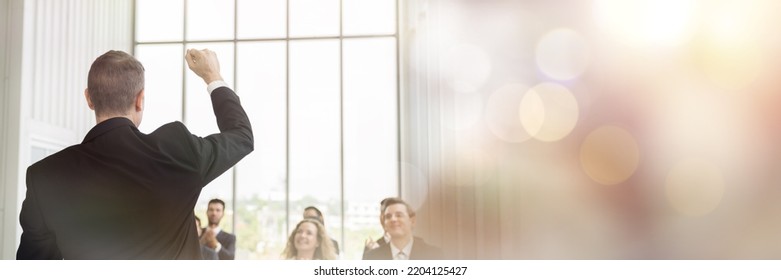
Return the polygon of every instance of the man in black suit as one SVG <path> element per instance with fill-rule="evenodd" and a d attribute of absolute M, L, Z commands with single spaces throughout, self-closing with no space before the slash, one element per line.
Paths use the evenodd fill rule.
<path fill-rule="evenodd" d="M 313 206 L 309 206 L 304 209 L 303 218 L 306 219 L 313 219 L 317 220 L 324 226 L 325 226 L 324 219 L 324 217 L 321 211 L 317 208 Z M 340 255 L 339 243 L 334 239 L 329 237 L 332 242 L 336 255 Z"/>
<path fill-rule="evenodd" d="M 415 224 L 415 212 L 407 203 L 397 198 L 387 199 L 385 204 L 384 219 L 384 225 L 385 229 L 390 236 L 390 242 L 370 251 L 365 254 L 364 259 L 371 260 L 436 260 L 444 258 L 441 249 L 428 244 L 421 238 L 413 236 L 412 231 Z"/>
<path fill-rule="evenodd" d="M 201 243 L 207 246 L 209 249 L 214 251 L 218 255 L 220 260 L 235 260 L 235 249 L 236 239 L 235 235 L 223 231 L 219 226 L 221 220 L 224 216 L 225 202 L 219 199 L 211 199 L 207 206 L 207 215 L 209 223 L 208 227 L 203 229 L 203 233 L 201 237 Z"/>
<path fill-rule="evenodd" d="M 16 259 L 201 259 L 201 254 L 195 224 L 193 209 L 203 187 L 234 165 L 253 150 L 253 135 L 249 120 L 241 105 L 238 97 L 223 81 L 215 53 L 209 50 L 188 50 L 185 56 L 189 68 L 206 82 L 220 132 L 203 138 L 192 135 L 181 122 L 167 123 L 148 135 L 136 129 L 142 119 L 144 104 L 144 68 L 135 58 L 121 51 L 110 51 L 97 58 L 90 68 L 85 96 L 88 106 L 95 111 L 96 123 L 81 143 L 67 148 L 32 165 L 27 170 L 27 190 L 20 214 L 20 223 L 23 231 Z"/>
<path fill-rule="evenodd" d="M 384 199 L 380 202 L 380 209 L 379 218 L 380 224 L 383 228 L 383 236 L 379 238 L 375 241 L 370 238 L 365 241 L 365 245 L 363 254 L 362 258 L 365 259 L 367 258 L 367 253 L 373 249 L 377 248 L 386 244 L 390 239 L 390 237 L 385 229 L 384 222 L 384 213 L 386 206 L 386 202 L 392 199 L 396 199 L 393 197 L 389 197 Z"/>

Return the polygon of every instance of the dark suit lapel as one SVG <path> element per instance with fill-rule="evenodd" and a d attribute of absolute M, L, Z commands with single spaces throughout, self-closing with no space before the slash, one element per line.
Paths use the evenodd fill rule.
<path fill-rule="evenodd" d="M 227 237 L 228 239 L 227 233 L 224 232 L 224 230 L 220 230 L 220 231 L 216 237 L 217 241 L 223 244 L 227 242 Z"/>
<path fill-rule="evenodd" d="M 367 253 L 367 259 L 372 260 L 393 260 L 393 258 L 391 248 L 389 243 L 386 243 L 375 249 L 371 250 Z"/>

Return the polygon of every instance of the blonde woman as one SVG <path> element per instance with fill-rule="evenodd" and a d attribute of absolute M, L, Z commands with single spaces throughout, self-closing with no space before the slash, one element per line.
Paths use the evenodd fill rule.
<path fill-rule="evenodd" d="M 336 256 L 333 244 L 327 234 L 323 225 L 318 221 L 314 219 L 305 219 L 298 223 L 296 227 L 287 240 L 287 244 L 282 254 L 284 259 L 293 260 L 335 260 Z"/>

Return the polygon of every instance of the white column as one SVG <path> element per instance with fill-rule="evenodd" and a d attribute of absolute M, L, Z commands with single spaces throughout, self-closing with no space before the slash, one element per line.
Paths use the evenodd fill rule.
<path fill-rule="evenodd" d="M 122 50 L 132 54 L 133 40 L 133 1 L 64 0 L 60 1 L 38 0 L 0 0 L 2 11 L 8 13 L 6 22 L 0 23 L 2 44 L 0 65 L 7 79 L 3 80 L 1 107 L 0 140 L 0 178 L 2 185 L 0 196 L 0 238 L 0 254 L 3 259 L 14 259 L 21 232 L 18 220 L 19 211 L 25 195 L 25 169 L 35 160 L 68 146 L 79 143 L 84 135 L 94 124 L 94 116 L 85 105 L 82 92 L 86 86 L 86 77 L 92 60 L 109 50 Z M 31 154 L 33 148 L 47 152 Z"/>
<path fill-rule="evenodd" d="M 15 259 L 18 221 L 17 199 L 20 182 L 23 181 L 19 164 L 21 156 L 20 146 L 22 100 L 22 71 L 23 59 L 22 50 L 25 43 L 23 37 L 24 29 L 25 0 L 3 0 L 3 4 L 6 8 L 7 16 L 4 25 L 3 61 L 4 81 L 2 107 L 2 147 L 2 165 L 0 169 L 0 177 L 2 181 L 2 221 L 0 229 L 2 240 L 0 250 L 3 259 Z"/>

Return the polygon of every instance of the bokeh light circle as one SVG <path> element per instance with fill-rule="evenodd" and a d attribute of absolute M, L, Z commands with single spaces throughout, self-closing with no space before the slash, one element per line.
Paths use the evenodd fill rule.
<path fill-rule="evenodd" d="M 635 47 L 646 46 L 676 46 L 688 41 L 697 27 L 697 1 L 693 0 L 596 0 L 594 8 L 595 17 L 599 27 L 616 40 Z"/>
<path fill-rule="evenodd" d="M 536 139 L 547 142 L 557 141 L 567 136 L 573 129 L 578 122 L 579 112 L 579 107 L 577 101 L 572 94 L 566 87 L 552 83 L 542 83 L 530 89 L 524 96 L 519 109 L 521 122 L 527 133 Z"/>
<path fill-rule="evenodd" d="M 701 71 L 710 79 L 712 83 L 724 89 L 733 90 L 743 89 L 751 85 L 759 76 L 765 66 L 766 53 L 756 44 L 748 44 L 730 46 L 728 45 L 720 45 L 711 40 L 699 44 L 695 49 L 695 55 L 700 67 Z"/>
<path fill-rule="evenodd" d="M 583 73 L 587 67 L 589 62 L 589 49 L 585 39 L 578 33 L 570 29 L 562 28 L 548 32 L 538 43 L 536 49 L 536 61 L 540 70 L 549 77 L 559 80 L 569 80 L 577 77 Z"/>
<path fill-rule="evenodd" d="M 665 188 L 668 201 L 675 210 L 683 215 L 696 217 L 710 213 L 719 205 L 722 200 L 725 189 L 725 182 L 721 170 L 713 164 L 700 160 L 690 160 L 682 161 L 675 165 L 669 172 L 666 179 L 666 184 Z"/>
<path fill-rule="evenodd" d="M 627 131 L 619 127 L 613 126 L 602 126 L 593 131 L 586 137 L 581 146 L 580 153 L 581 166 L 583 170 L 591 179 L 600 184 L 605 185 L 613 185 L 621 183 L 631 177 L 635 172 L 639 164 L 640 158 L 640 152 L 635 138 Z"/>
<path fill-rule="evenodd" d="M 514 143 L 523 142 L 531 138 L 531 137 L 521 123 L 519 116 L 520 106 L 524 96 L 529 87 L 521 84 L 513 83 L 504 86 L 495 91 L 489 98 L 486 107 L 484 120 L 492 133 L 498 138 L 504 141 Z"/>

